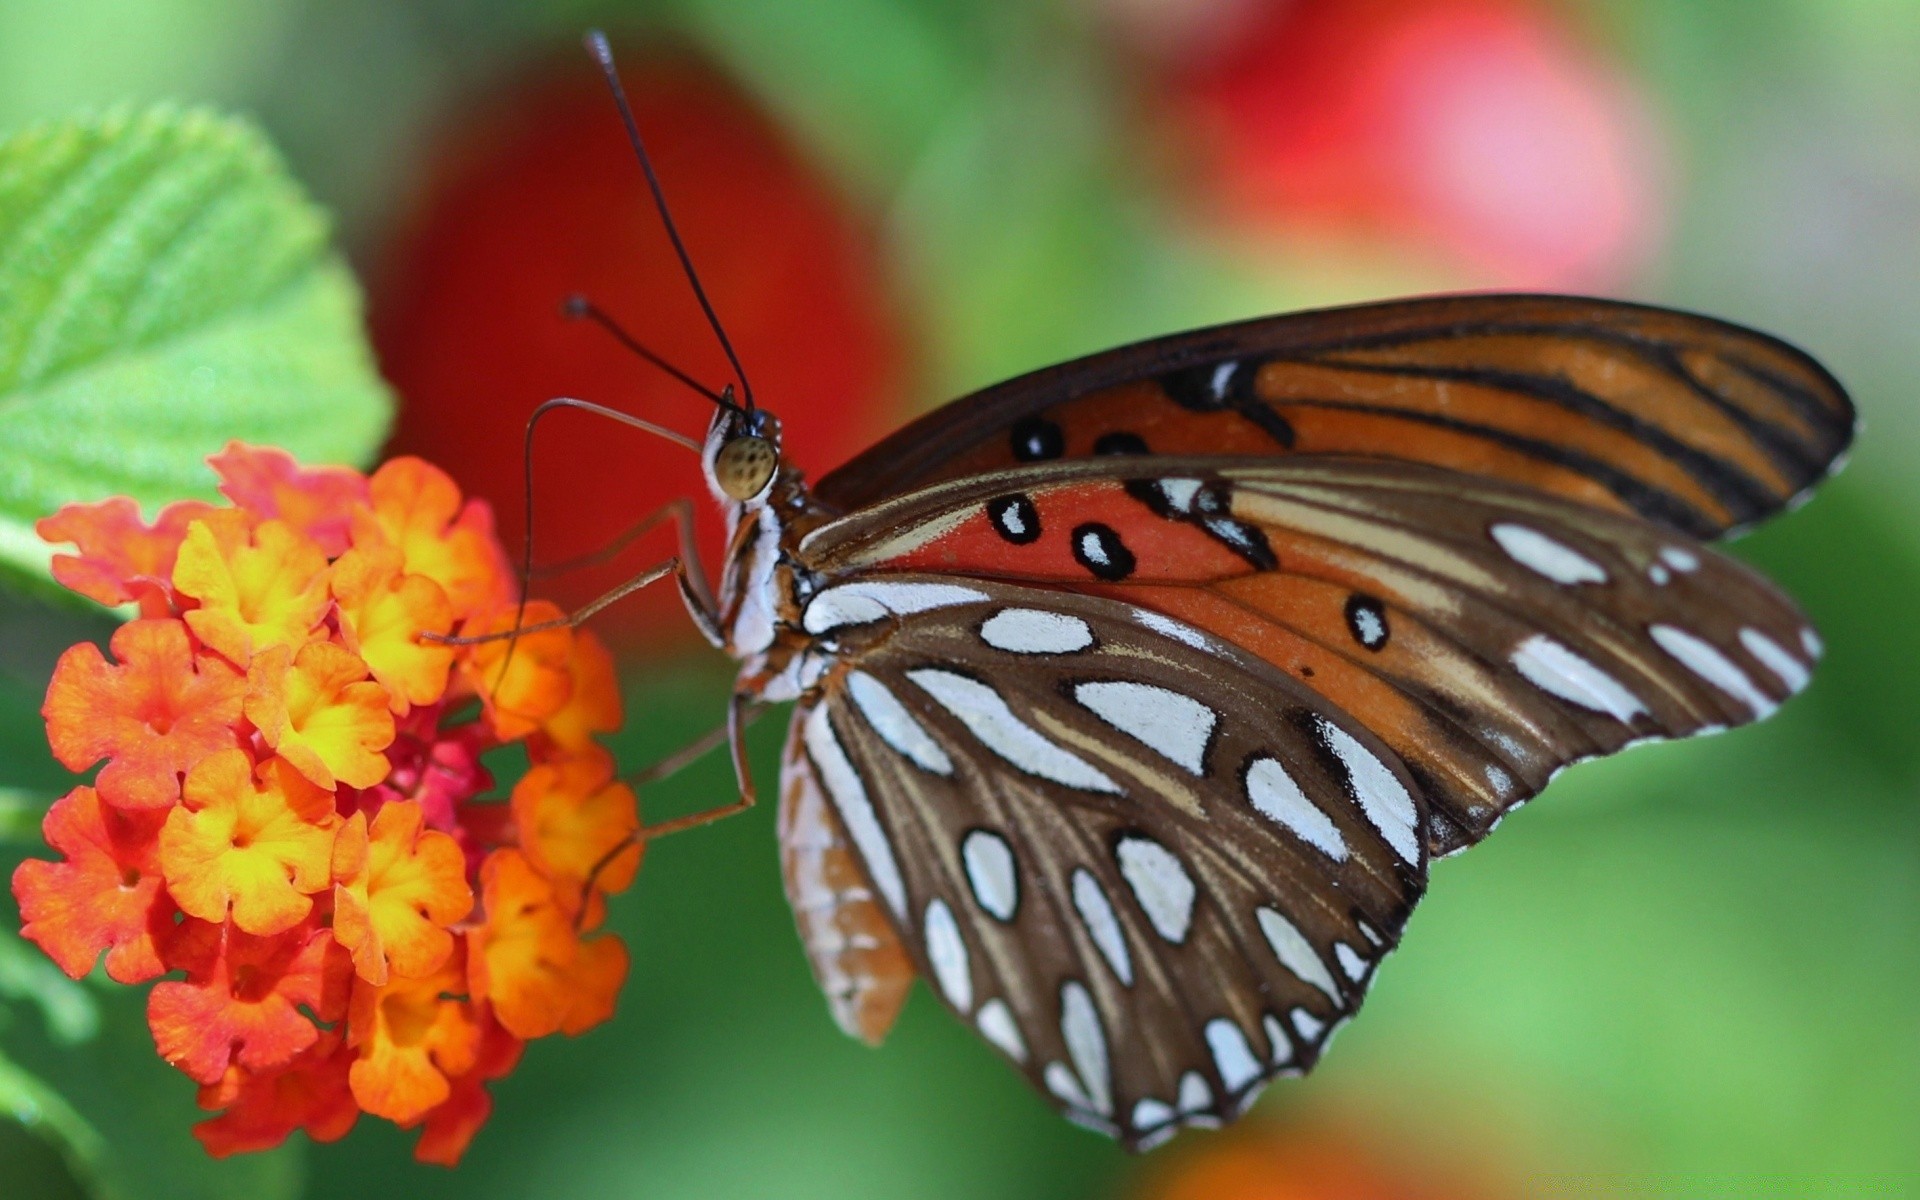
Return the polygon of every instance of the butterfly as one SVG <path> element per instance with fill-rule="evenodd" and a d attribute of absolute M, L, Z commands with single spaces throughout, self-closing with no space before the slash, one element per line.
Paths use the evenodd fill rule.
<path fill-rule="evenodd" d="M 1590 298 L 1480 294 L 1407 300 L 1267 318 L 1148 341 L 1039 371 L 973 394 L 919 418 L 812 484 L 780 454 L 779 420 L 746 395 L 718 394 L 701 461 L 729 534 L 718 590 L 699 571 L 682 505 L 683 557 L 670 565 L 701 631 L 741 663 L 729 722 L 743 799 L 694 822 L 753 802 L 738 730 L 757 706 L 794 702 L 778 783 L 780 853 L 786 889 L 812 969 L 841 1028 L 878 1044 L 917 977 L 1064 1115 L 1138 1150 L 1239 1115 L 1272 1078 L 1311 1070 L 1400 939 L 1433 860 L 1469 848 L 1570 764 L 1646 741 L 1703 734 L 1762 719 L 1809 682 L 1822 644 L 1791 600 L 1758 573 L 1708 546 L 1796 502 L 1837 466 L 1856 425 L 1847 393 L 1814 359 L 1771 337 L 1703 316 Z"/>

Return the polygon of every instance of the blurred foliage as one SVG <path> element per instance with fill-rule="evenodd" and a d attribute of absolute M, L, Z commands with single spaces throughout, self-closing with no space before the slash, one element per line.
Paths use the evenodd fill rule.
<path fill-rule="evenodd" d="M 1546 1192 L 1844 1194 L 1920 1180 L 1920 828 L 1918 631 L 1905 618 L 1920 587 L 1920 477 L 1906 468 L 1920 442 L 1920 371 L 1907 325 L 1920 306 L 1920 16 L 1903 0 L 1560 0 L 1636 71 L 1674 146 L 1667 250 L 1633 292 L 1775 330 L 1812 349 L 1852 386 L 1868 422 L 1857 463 L 1811 505 L 1737 546 L 1804 602 L 1830 650 L 1812 690 L 1764 726 L 1579 768 L 1472 854 L 1445 864 L 1366 1011 L 1315 1078 L 1275 1089 L 1272 1114 L 1339 1112 L 1382 1144 L 1473 1146 Z M 1137 336 L 1268 309 L 1477 282 L 1319 256 L 1251 254 L 1182 218 L 1166 159 L 1141 129 L 1135 78 L 1103 49 L 1095 0 L 1028 5 L 970 0 L 419 0 L 127 0 L 108 6 L 19 0 L 0 9 L 0 127 L 132 98 L 233 103 L 256 112 L 316 195 L 339 216 L 350 256 L 373 265 L 426 172 L 418 148 L 517 65 L 571 55 L 581 27 L 599 21 L 634 43 L 687 43 L 733 71 L 864 204 L 923 343 L 923 375 L 902 410 L 1005 374 Z M 634 949 L 634 972 L 615 1022 L 582 1040 L 542 1047 L 498 1089 L 495 1120 L 457 1173 L 414 1166 L 407 1137 L 381 1127 L 305 1153 L 308 1197 L 618 1194 L 657 1196 L 1091 1196 L 1116 1194 L 1131 1165 L 1108 1144 L 1068 1127 L 923 994 L 879 1053 L 836 1032 L 806 970 L 779 887 L 769 805 L 743 818 L 657 847 L 610 921 Z M 192 1086 L 153 1059 L 134 997 L 40 987 L 0 960 L 0 1102 L 20 1108 L 13 1070 L 54 1082 L 72 1112 L 44 1120 L 54 1146 L 0 1139 L 8 1197 L 78 1194 L 97 1137 L 130 1195 L 296 1195 L 302 1149 L 217 1168 L 191 1142 Z M 38 793 L 60 786 L 32 719 L 53 653 L 91 628 L 10 599 L 0 610 L 0 788 L 0 835 L 14 840 Z M 726 678 L 718 663 L 634 662 L 624 763 L 648 762 L 717 721 Z M 713 757 L 642 798 L 654 819 L 726 797 L 725 765 Z M 100 1032 L 74 1047 L 55 1034 L 73 996 L 91 997 Z M 781 722 L 770 717 L 753 735 L 757 776 L 772 779 Z"/>

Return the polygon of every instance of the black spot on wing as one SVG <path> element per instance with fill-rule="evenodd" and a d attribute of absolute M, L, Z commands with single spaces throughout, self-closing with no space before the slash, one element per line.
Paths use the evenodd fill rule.
<path fill-rule="evenodd" d="M 1036 507 L 1028 496 L 1016 493 L 990 500 L 985 509 L 994 528 L 1005 541 L 1016 545 L 1026 545 L 1037 541 L 1041 535 L 1041 523 Z"/>
<path fill-rule="evenodd" d="M 1089 522 L 1076 527 L 1072 534 L 1072 551 L 1076 560 L 1095 577 L 1107 581 L 1119 581 L 1130 577 L 1137 564 L 1134 555 L 1124 544 L 1116 531 L 1103 523 Z"/>
<path fill-rule="evenodd" d="M 1144 455 L 1150 453 L 1148 445 L 1143 438 L 1134 433 L 1126 431 L 1113 431 L 1102 435 L 1094 442 L 1094 454 L 1104 456 L 1129 455 Z"/>
<path fill-rule="evenodd" d="M 1369 651 L 1378 652 L 1388 643 L 1391 633 L 1384 604 L 1373 596 L 1356 592 L 1349 596 L 1344 611 L 1346 623 L 1354 641 Z"/>
<path fill-rule="evenodd" d="M 1292 449 L 1297 436 L 1290 423 L 1257 395 L 1254 387 L 1260 363 L 1236 359 L 1204 364 L 1171 372 L 1161 377 L 1161 386 L 1175 403 L 1191 411 L 1203 413 L 1234 411 L 1257 425 L 1282 447 Z"/>
<path fill-rule="evenodd" d="M 1015 423 L 1010 430 L 1011 449 L 1016 460 L 1022 462 L 1044 461 L 1059 458 L 1064 452 L 1065 444 L 1063 434 L 1058 424 L 1037 416 L 1028 416 Z"/>

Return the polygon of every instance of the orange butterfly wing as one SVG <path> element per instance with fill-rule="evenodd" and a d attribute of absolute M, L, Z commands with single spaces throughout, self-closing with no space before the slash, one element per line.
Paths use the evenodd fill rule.
<path fill-rule="evenodd" d="M 1109 453 L 1269 455 L 1357 455 L 1445 467 L 1640 516 L 1703 539 L 1720 536 L 1778 510 L 1828 473 L 1851 439 L 1855 413 L 1841 386 L 1809 356 L 1771 337 L 1710 318 L 1611 301 L 1543 296 L 1459 296 L 1376 304 L 1267 318 L 1157 339 L 1035 372 L 968 396 L 913 422 L 820 481 L 817 496 L 847 513 L 918 487 L 1030 462 Z"/>

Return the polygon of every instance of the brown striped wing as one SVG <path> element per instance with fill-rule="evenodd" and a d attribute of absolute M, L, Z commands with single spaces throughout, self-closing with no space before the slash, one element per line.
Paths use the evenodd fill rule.
<path fill-rule="evenodd" d="M 936 572 L 967 587 L 982 577 L 1109 596 L 1205 630 L 1315 693 L 1389 746 L 1420 786 L 1432 816 L 1424 834 L 1432 853 L 1449 853 L 1484 837 L 1504 813 L 1538 792 L 1559 768 L 1648 738 L 1686 736 L 1764 717 L 1809 680 L 1820 643 L 1792 602 L 1754 571 L 1683 536 L 1647 522 L 1505 483 L 1412 465 L 1336 459 L 1250 460 L 1156 458 L 1047 464 L 932 487 L 820 528 L 801 545 L 802 559 L 829 578 L 884 579 L 883 572 Z M 1112 541 L 1106 568 L 1084 554 L 1089 529 Z"/>
<path fill-rule="evenodd" d="M 937 584 L 940 607 L 886 615 L 843 592 L 846 621 L 821 631 L 841 661 L 797 710 L 783 789 L 824 795 L 913 961 L 951 1010 L 983 1035 L 1069 1117 L 1141 1148 L 1186 1125 L 1234 1117 L 1273 1075 L 1310 1069 L 1333 1030 L 1356 1010 L 1379 960 L 1393 945 L 1425 882 L 1424 806 L 1411 779 L 1376 738 L 1312 690 L 1252 655 L 1114 600 L 974 580 L 961 588 Z M 911 610 L 900 591 L 932 580 L 894 579 L 893 605 Z"/>
<path fill-rule="evenodd" d="M 1442 466 L 1639 516 L 1698 538 L 1719 537 L 1777 511 L 1826 475 L 1850 442 L 1856 418 L 1842 387 L 1811 357 L 1774 338 L 1711 318 L 1616 302 L 1564 296 L 1448 296 L 1291 314 L 1160 338 L 1045 369 L 962 398 L 914 422 L 819 481 L 821 501 L 847 513 L 920 487 L 1035 461 L 1087 457 L 1117 449 L 1172 455 L 1206 453 L 1257 456 L 1353 455 Z"/>

